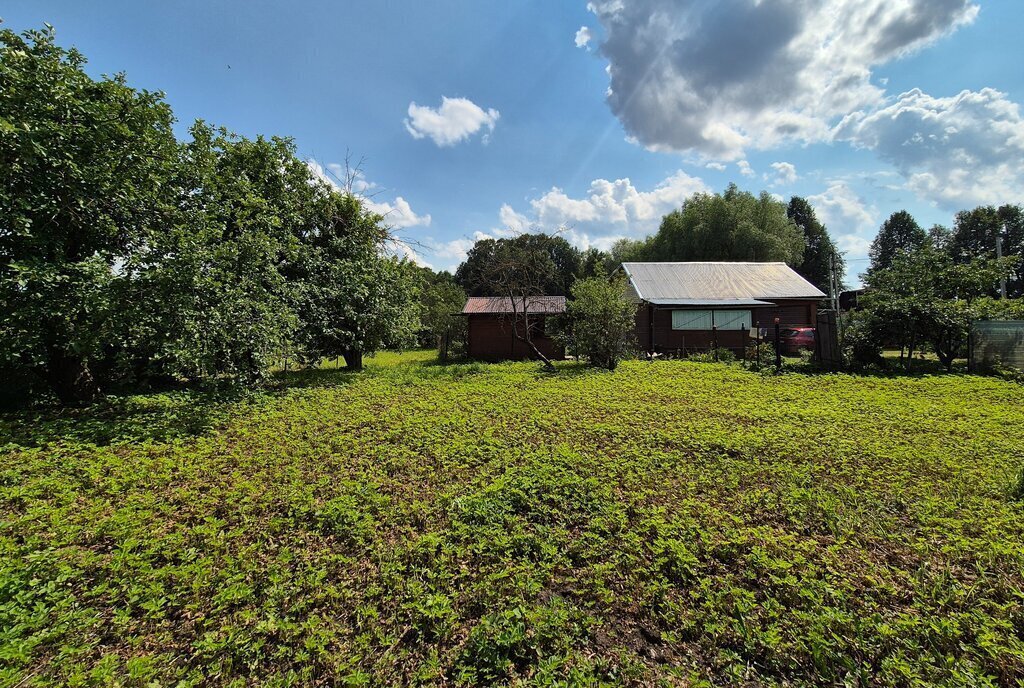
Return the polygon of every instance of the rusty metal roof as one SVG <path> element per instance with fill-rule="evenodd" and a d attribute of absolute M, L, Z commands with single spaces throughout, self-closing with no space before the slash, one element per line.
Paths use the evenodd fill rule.
<path fill-rule="evenodd" d="M 770 300 L 777 299 L 821 299 L 827 296 L 783 262 L 626 262 L 621 265 L 641 299 L 661 304 L 694 302 Z"/>
<path fill-rule="evenodd" d="M 461 313 L 466 315 L 473 314 L 513 314 L 513 300 L 508 297 L 489 296 L 487 297 L 469 297 Z M 529 314 L 559 314 L 565 311 L 566 298 L 562 296 L 537 296 L 524 299 L 517 299 L 515 312 L 524 313 L 524 300 Z"/>

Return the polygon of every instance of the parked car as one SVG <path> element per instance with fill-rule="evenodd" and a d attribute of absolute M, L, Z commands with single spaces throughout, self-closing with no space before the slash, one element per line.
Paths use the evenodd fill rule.
<path fill-rule="evenodd" d="M 805 349 L 815 349 L 815 327 L 782 327 L 780 333 L 780 341 L 782 352 L 787 355 L 798 355 L 800 350 Z"/>

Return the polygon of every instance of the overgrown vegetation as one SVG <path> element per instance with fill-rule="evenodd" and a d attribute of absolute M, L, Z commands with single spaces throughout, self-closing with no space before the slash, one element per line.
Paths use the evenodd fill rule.
<path fill-rule="evenodd" d="M 610 279 L 601 269 L 596 277 L 577 281 L 573 286 L 572 297 L 566 313 L 568 348 L 585 356 L 591 365 L 614 371 L 618 364 L 636 344 L 635 340 L 636 304 L 626 296 L 627 283 L 622 273 Z"/>
<path fill-rule="evenodd" d="M 83 55 L 57 46 L 52 28 L 20 34 L 0 29 L 0 316 L 0 401 L 20 402 L 50 392 L 65 403 L 87 403 L 103 393 L 159 387 L 189 381 L 251 385 L 265 379 L 273 362 L 283 356 L 310 360 L 343 355 L 356 370 L 364 353 L 409 343 L 418 326 L 416 285 L 411 264 L 388 255 L 390 236 L 383 217 L 369 211 L 357 197 L 316 175 L 289 139 L 257 137 L 254 141 L 196 121 L 187 141 L 177 141 L 172 133 L 173 115 L 162 94 L 132 89 L 123 75 L 94 79 L 86 73 Z"/>
<path fill-rule="evenodd" d="M 84 409 L 0 416 L 0 685 L 308 685 L 312 684 L 725 685 L 1014 685 L 1024 679 L 1024 508 L 1012 488 L 1024 461 L 1024 388 L 997 379 L 949 375 L 913 378 L 759 375 L 734 365 L 627 361 L 614 373 L 563 363 L 555 375 L 539 374 L 537 364 L 435 366 L 431 353 L 371 357 L 364 374 L 314 369 L 283 378 L 278 389 L 238 398 L 186 393 L 133 397 Z"/>

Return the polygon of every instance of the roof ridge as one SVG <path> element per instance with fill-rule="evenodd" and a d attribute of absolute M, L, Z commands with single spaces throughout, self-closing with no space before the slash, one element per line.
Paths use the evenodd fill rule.
<path fill-rule="evenodd" d="M 783 261 L 623 261 L 622 265 L 690 265 L 711 264 L 734 265 L 788 265 Z"/>

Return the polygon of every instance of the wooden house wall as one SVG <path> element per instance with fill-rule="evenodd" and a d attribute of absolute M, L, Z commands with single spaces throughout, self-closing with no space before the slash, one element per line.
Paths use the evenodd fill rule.
<path fill-rule="evenodd" d="M 716 333 L 710 330 L 672 330 L 672 310 L 681 310 L 668 307 L 652 307 L 644 301 L 638 305 L 636 317 L 636 336 L 638 347 L 642 351 L 666 352 L 704 350 L 712 348 L 717 334 L 717 343 L 719 347 L 732 349 L 735 353 L 740 354 L 750 338 L 746 332 L 735 330 L 720 330 Z M 781 326 L 816 326 L 817 300 L 796 300 L 788 301 L 776 300 L 776 306 L 752 309 L 754 321 L 748 327 L 774 328 L 774 318 L 779 317 Z M 653 342 L 651 338 L 650 316 L 652 309 L 654 317 Z"/>
<path fill-rule="evenodd" d="M 513 323 L 511 316 L 503 316 L 488 314 L 468 315 L 468 356 L 472 359 L 487 361 L 512 360 L 521 360 L 533 358 L 534 354 L 528 345 L 514 336 L 512 328 Z M 532 341 L 544 355 L 551 359 L 564 359 L 564 349 L 548 336 L 535 336 Z M 531 321 L 543 322 L 544 316 L 531 316 Z"/>

